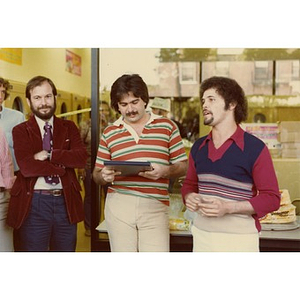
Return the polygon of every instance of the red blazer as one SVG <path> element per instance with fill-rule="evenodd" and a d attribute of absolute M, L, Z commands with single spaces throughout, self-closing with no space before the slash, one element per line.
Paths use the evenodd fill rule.
<path fill-rule="evenodd" d="M 54 116 L 53 139 L 53 148 L 51 160 L 39 161 L 34 159 L 34 154 L 42 150 L 42 139 L 39 127 L 34 116 L 31 116 L 29 120 L 14 127 L 12 131 L 15 155 L 20 171 L 14 184 L 11 191 L 11 198 L 9 204 L 7 220 L 7 224 L 16 229 L 20 227 L 26 218 L 29 212 L 35 184 L 39 176 L 55 175 L 59 175 L 62 183 L 65 202 L 70 223 L 76 223 L 84 220 L 84 214 L 81 193 L 81 187 L 76 177 L 75 168 L 84 168 L 88 155 L 80 137 L 79 131 L 75 124 L 71 121 L 61 119 Z"/>

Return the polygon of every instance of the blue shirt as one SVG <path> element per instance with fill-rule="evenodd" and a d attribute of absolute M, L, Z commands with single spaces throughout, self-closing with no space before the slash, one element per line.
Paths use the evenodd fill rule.
<path fill-rule="evenodd" d="M 2 111 L 0 111 L 0 126 L 4 132 L 6 136 L 6 137 L 12 157 L 14 166 L 14 171 L 20 170 L 16 162 L 13 146 L 12 131 L 13 127 L 25 121 L 25 117 L 24 114 L 19 111 L 2 106 Z"/>

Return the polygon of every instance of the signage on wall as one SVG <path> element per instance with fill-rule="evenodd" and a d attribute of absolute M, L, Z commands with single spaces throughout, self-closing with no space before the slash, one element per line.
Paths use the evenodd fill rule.
<path fill-rule="evenodd" d="M 22 48 L 0 48 L 0 60 L 19 65 L 22 65 Z"/>
<path fill-rule="evenodd" d="M 81 56 L 78 55 L 68 50 L 66 50 L 66 71 L 76 75 L 81 76 Z"/>
<path fill-rule="evenodd" d="M 276 149 L 276 150 L 281 148 L 280 141 L 279 143 L 278 136 L 279 132 L 278 125 L 277 123 L 245 123 L 241 124 L 241 126 L 245 131 L 249 133 L 254 135 L 264 141 L 268 148 L 271 149 Z"/>

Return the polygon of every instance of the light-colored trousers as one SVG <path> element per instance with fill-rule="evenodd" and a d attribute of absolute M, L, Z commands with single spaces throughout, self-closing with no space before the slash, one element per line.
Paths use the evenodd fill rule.
<path fill-rule="evenodd" d="M 169 223 L 168 206 L 155 199 L 138 197 L 130 195 L 121 194 L 116 192 L 107 194 L 105 206 L 105 220 L 109 236 L 111 251 L 116 252 L 169 252 Z"/>
<path fill-rule="evenodd" d="M 191 230 L 193 237 L 193 252 L 259 252 L 259 233 L 248 234 L 244 234 L 224 233 L 203 231 L 192 225 Z"/>
<path fill-rule="evenodd" d="M 14 251 L 13 242 L 13 229 L 10 227 L 6 225 L 6 220 L 10 196 L 8 192 L 0 192 L 0 252 L 9 251 Z"/>

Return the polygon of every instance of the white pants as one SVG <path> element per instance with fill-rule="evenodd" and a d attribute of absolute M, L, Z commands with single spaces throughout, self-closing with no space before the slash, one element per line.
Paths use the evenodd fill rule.
<path fill-rule="evenodd" d="M 6 220 L 8 208 L 8 205 L 10 196 L 8 192 L 0 192 L 0 250 L 1 252 L 6 251 L 14 251 L 13 242 L 13 229 L 10 227 L 6 225 Z"/>
<path fill-rule="evenodd" d="M 105 220 L 109 236 L 111 251 L 126 252 L 165 252 L 169 251 L 169 226 L 168 206 L 154 199 L 138 197 L 117 193 L 109 193 L 106 198 L 105 211 Z"/>
<path fill-rule="evenodd" d="M 259 252 L 259 237 L 258 233 L 248 234 L 238 234 L 228 233 L 210 232 L 201 230 L 192 225 L 191 230 L 193 237 L 193 252 Z"/>

